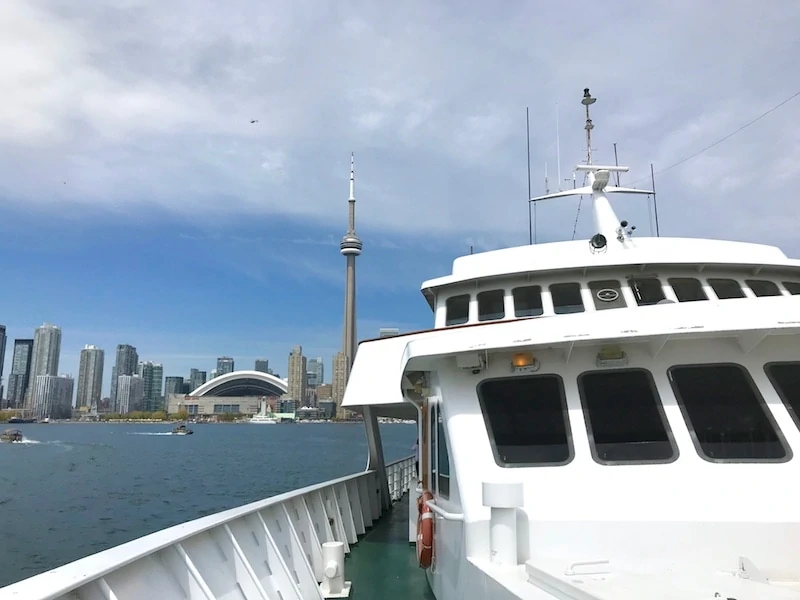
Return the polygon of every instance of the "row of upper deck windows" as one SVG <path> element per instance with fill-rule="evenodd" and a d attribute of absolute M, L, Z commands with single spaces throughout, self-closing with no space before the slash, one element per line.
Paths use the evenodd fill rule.
<path fill-rule="evenodd" d="M 668 384 L 680 410 L 680 417 L 667 418 L 665 406 L 673 403 L 669 400 L 663 401 L 652 374 L 647 369 L 596 370 L 583 373 L 576 379 L 581 411 L 569 416 L 563 379 L 555 374 L 508 377 L 485 380 L 478 385 L 478 395 L 496 462 L 501 466 L 554 466 L 568 464 L 575 456 L 574 430 L 585 427 L 593 458 L 601 464 L 668 463 L 678 459 L 679 451 L 673 430 L 686 427 L 697 453 L 704 459 L 714 462 L 784 462 L 792 459 L 792 451 L 778 422 L 774 413 L 781 405 L 767 404 L 762 393 L 745 367 L 737 364 L 695 364 L 674 366 L 667 370 Z M 795 427 L 800 429 L 800 362 L 781 362 L 765 365 L 765 373 Z"/>
<path fill-rule="evenodd" d="M 445 326 L 453 326 L 476 320 L 474 316 L 470 319 L 470 305 L 475 304 L 477 311 L 477 321 L 481 322 L 504 319 L 507 314 L 518 318 L 539 316 L 545 314 L 563 314 L 584 312 L 586 303 L 590 301 L 595 310 L 623 308 L 634 302 L 638 307 L 673 301 L 672 296 L 680 302 L 702 301 L 712 299 L 731 299 L 747 297 L 747 289 L 756 297 L 778 296 L 786 294 L 800 295 L 800 282 L 782 281 L 780 287 L 775 281 L 760 279 L 746 279 L 744 288 L 738 280 L 727 278 L 708 278 L 703 283 L 700 279 L 685 277 L 667 278 L 666 284 L 656 277 L 631 277 L 626 280 L 626 286 L 614 279 L 590 281 L 585 288 L 580 283 L 572 282 L 551 284 L 545 291 L 538 285 L 519 286 L 510 290 L 500 289 L 477 292 L 475 303 L 470 293 L 450 297 L 446 301 Z"/>

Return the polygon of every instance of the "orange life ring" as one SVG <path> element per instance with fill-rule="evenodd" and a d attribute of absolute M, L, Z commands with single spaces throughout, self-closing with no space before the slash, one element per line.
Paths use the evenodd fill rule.
<path fill-rule="evenodd" d="M 418 516 L 416 545 L 419 567 L 427 569 L 432 565 L 433 556 L 434 518 L 434 514 L 430 507 L 425 503 L 429 500 L 433 500 L 433 495 L 426 489 L 418 500 Z"/>

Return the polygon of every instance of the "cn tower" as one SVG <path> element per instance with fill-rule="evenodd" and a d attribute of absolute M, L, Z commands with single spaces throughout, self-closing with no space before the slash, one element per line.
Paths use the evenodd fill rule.
<path fill-rule="evenodd" d="M 356 351 L 356 315 L 355 260 L 362 252 L 362 243 L 355 231 L 355 194 L 354 157 L 351 152 L 350 178 L 349 213 L 348 229 L 340 244 L 340 253 L 346 257 L 346 274 L 345 307 L 343 338 L 343 352 L 345 356 L 346 383 L 349 379 Z M 380 496 L 382 504 L 387 510 L 391 505 L 380 433 L 376 416 L 370 406 L 362 406 L 361 411 L 363 416 L 368 449 L 367 469 L 376 471 L 378 475 Z"/>
<path fill-rule="evenodd" d="M 355 258 L 361 254 L 362 248 L 362 243 L 355 231 L 355 201 L 354 164 L 354 157 L 351 153 L 350 178 L 349 211 L 348 229 L 340 244 L 340 253 L 346 257 L 346 274 L 345 307 L 342 351 L 345 355 L 347 372 L 346 381 L 349 377 L 355 355 L 356 345 L 356 329 Z"/>

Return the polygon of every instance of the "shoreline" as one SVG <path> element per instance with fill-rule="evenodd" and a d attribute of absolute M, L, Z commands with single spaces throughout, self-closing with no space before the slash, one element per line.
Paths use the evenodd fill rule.
<path fill-rule="evenodd" d="M 162 421 L 144 420 L 119 420 L 77 421 L 65 420 L 63 421 L 51 421 L 48 423 L 18 423 L 0 422 L 0 424 L 7 425 L 60 425 L 64 424 L 75 425 L 92 425 L 103 424 L 126 425 L 172 425 L 188 422 L 182 420 L 166 420 Z M 275 423 L 278 424 L 363 424 L 363 420 L 336 421 L 312 420 L 296 420 L 283 423 Z M 192 425 L 233 425 L 250 424 L 248 420 L 242 420 L 240 421 L 205 421 L 189 422 Z M 417 424 L 413 421 L 379 421 L 379 424 L 402 424 L 406 425 Z"/>

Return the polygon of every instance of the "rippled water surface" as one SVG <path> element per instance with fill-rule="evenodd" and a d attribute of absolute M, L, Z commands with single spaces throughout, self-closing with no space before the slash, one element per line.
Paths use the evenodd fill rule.
<path fill-rule="evenodd" d="M 84 556 L 179 523 L 290 490 L 365 469 L 367 450 L 363 424 L 306 424 L 263 426 L 244 424 L 192 425 L 194 436 L 171 436 L 171 425 L 66 424 L 38 425 L 17 425 L 28 441 L 21 444 L 0 444 L 0 587 Z M 384 424 L 381 428 L 386 461 L 411 455 L 417 429 L 411 424 Z"/>

